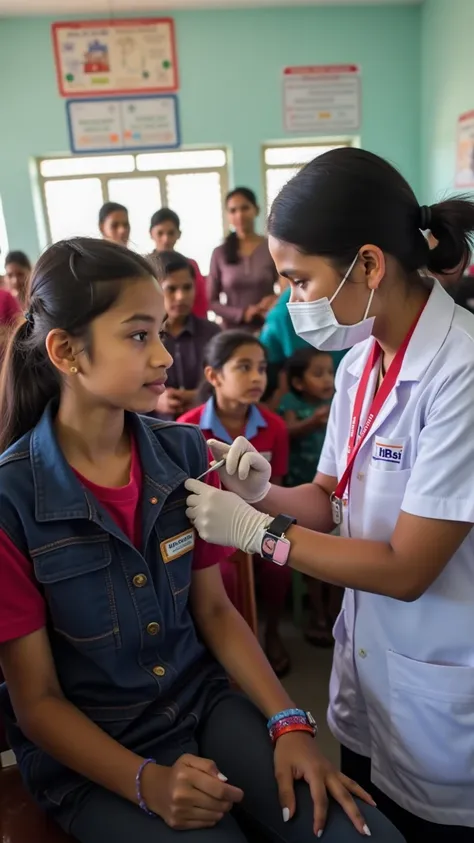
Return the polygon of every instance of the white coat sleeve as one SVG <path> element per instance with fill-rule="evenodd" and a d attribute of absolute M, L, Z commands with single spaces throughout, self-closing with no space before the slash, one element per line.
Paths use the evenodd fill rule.
<path fill-rule="evenodd" d="M 440 389 L 428 409 L 425 424 L 419 436 L 416 457 L 401 507 L 406 513 L 433 519 L 474 523 L 474 370 L 472 365 L 456 372 Z"/>

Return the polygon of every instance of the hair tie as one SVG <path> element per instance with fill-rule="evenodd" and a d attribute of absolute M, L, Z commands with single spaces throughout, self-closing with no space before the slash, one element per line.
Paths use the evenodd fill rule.
<path fill-rule="evenodd" d="M 423 231 L 429 230 L 431 227 L 431 220 L 432 214 L 430 206 L 422 205 L 419 209 L 419 228 Z"/>

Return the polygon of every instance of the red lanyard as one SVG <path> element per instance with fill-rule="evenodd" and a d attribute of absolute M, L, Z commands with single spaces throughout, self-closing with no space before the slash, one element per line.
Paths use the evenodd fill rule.
<path fill-rule="evenodd" d="M 378 390 L 373 399 L 364 425 L 358 439 L 357 436 L 361 414 L 370 376 L 381 355 L 381 347 L 376 341 L 367 360 L 363 373 L 358 386 L 354 404 L 348 446 L 348 456 L 346 468 L 332 496 L 333 506 L 337 513 L 339 503 L 339 520 L 335 519 L 335 523 L 339 523 L 342 518 L 342 510 L 340 503 L 350 480 L 356 457 L 376 418 L 397 381 L 409 343 L 423 311 L 423 307 L 414 321 L 402 344 L 399 348 Z"/>

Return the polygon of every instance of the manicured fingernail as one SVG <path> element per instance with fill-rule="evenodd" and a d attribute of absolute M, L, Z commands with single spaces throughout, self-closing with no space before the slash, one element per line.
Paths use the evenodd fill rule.
<path fill-rule="evenodd" d="M 363 827 L 363 833 L 367 836 L 371 836 L 371 833 L 369 827 L 365 824 Z"/>
<path fill-rule="evenodd" d="M 283 822 L 285 823 L 289 821 L 290 817 L 290 812 L 289 808 L 285 807 L 282 810 Z"/>
<path fill-rule="evenodd" d="M 223 782 L 227 782 L 228 780 L 228 778 L 223 774 L 219 772 L 217 775 L 217 778 Z"/>
<path fill-rule="evenodd" d="M 323 830 L 321 828 L 317 833 L 317 838 L 321 838 L 323 834 Z"/>

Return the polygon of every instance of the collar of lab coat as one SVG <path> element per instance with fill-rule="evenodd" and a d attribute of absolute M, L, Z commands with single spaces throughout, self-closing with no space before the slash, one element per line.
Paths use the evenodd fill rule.
<path fill-rule="evenodd" d="M 421 379 L 445 341 L 451 326 L 455 309 L 455 302 L 444 289 L 439 282 L 433 279 L 429 279 L 432 283 L 432 289 L 428 300 L 408 346 L 397 383 L 404 381 L 417 381 Z M 367 342 L 363 352 L 348 367 L 347 371 L 359 380 L 372 347 L 372 342 Z"/>

